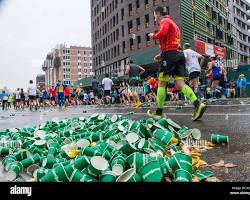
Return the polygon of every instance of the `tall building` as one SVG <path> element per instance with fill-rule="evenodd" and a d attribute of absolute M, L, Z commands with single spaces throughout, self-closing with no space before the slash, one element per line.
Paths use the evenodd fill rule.
<path fill-rule="evenodd" d="M 58 45 L 47 54 L 46 59 L 43 64 L 42 68 L 45 73 L 45 83 L 46 87 L 56 84 L 58 80 L 62 80 L 63 84 L 68 85 L 73 85 L 77 81 L 81 79 L 89 77 L 93 75 L 92 68 L 92 47 L 86 47 L 72 46 L 68 47 L 65 45 Z"/>
<path fill-rule="evenodd" d="M 45 74 L 38 74 L 36 77 L 36 84 L 38 89 L 41 90 L 44 86 L 45 88 Z"/>
<path fill-rule="evenodd" d="M 164 6 L 174 21 L 178 24 L 181 29 L 182 35 L 182 44 L 186 42 L 191 43 L 196 50 L 200 50 L 199 45 L 204 47 L 201 53 L 208 56 L 214 53 L 220 54 L 227 63 L 227 66 L 232 67 L 237 64 L 238 56 L 237 49 L 235 45 L 236 38 L 232 33 L 232 26 L 229 22 L 228 4 L 228 0 L 137 0 L 91 0 L 92 37 L 93 55 L 93 64 L 96 75 L 107 73 L 112 73 L 112 71 L 117 70 L 119 76 L 123 76 L 126 63 L 130 57 L 139 64 L 143 65 L 148 70 L 157 70 L 153 58 L 159 51 L 159 46 L 157 42 L 148 37 L 148 33 L 156 31 L 157 27 L 155 26 L 153 12 L 157 6 Z"/>
<path fill-rule="evenodd" d="M 239 58 L 239 64 L 242 65 L 246 64 L 250 64 L 250 3 L 246 0 L 230 0 L 229 6 L 230 14 L 230 22 L 233 26 L 233 32 L 235 36 L 235 41 L 236 39 L 235 46 L 237 47 Z"/>

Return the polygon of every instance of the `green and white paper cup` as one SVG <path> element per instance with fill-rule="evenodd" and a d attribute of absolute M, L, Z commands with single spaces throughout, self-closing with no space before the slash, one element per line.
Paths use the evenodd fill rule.
<path fill-rule="evenodd" d="M 133 168 L 130 169 L 125 172 L 120 176 L 117 178 L 116 182 L 140 182 L 142 181 L 140 175 L 135 172 L 137 171 Z"/>
<path fill-rule="evenodd" d="M 59 144 L 57 143 L 51 143 L 48 150 L 48 155 L 46 156 L 51 157 L 55 157 L 58 153 L 59 148 Z"/>
<path fill-rule="evenodd" d="M 151 161 L 140 169 L 139 174 L 141 177 L 143 182 L 161 182 L 163 178 L 163 173 L 162 173 L 159 161 Z"/>
<path fill-rule="evenodd" d="M 11 164 L 9 169 L 7 173 L 6 174 L 6 179 L 9 181 L 14 181 L 21 172 L 22 172 L 23 168 L 22 164 L 19 162 L 15 162 Z"/>
<path fill-rule="evenodd" d="M 166 145 L 170 145 L 169 144 L 174 136 L 172 133 L 167 130 L 156 129 L 153 133 L 154 135 L 154 137 L 158 139 Z"/>
<path fill-rule="evenodd" d="M 192 175 L 187 171 L 183 169 L 179 169 L 175 171 L 175 181 L 178 182 L 192 182 Z"/>
<path fill-rule="evenodd" d="M 20 162 L 24 168 L 28 168 L 27 167 L 40 161 L 40 155 L 38 154 L 34 154 L 34 155 L 21 161 Z"/>
<path fill-rule="evenodd" d="M 116 177 L 115 173 L 114 173 L 111 171 L 107 171 L 103 172 L 100 176 L 100 182 L 115 182 L 116 181 Z"/>
<path fill-rule="evenodd" d="M 112 160 L 111 167 L 112 167 L 112 171 L 116 176 L 120 176 L 124 171 L 126 166 L 126 159 L 122 156 L 121 155 L 116 157 Z"/>
<path fill-rule="evenodd" d="M 213 144 L 220 144 L 225 143 L 226 145 L 229 141 L 229 137 L 225 135 L 213 134 L 211 136 L 211 140 Z"/>
<path fill-rule="evenodd" d="M 90 163 L 90 164 L 87 169 L 89 175 L 95 177 L 95 178 L 99 177 L 99 175 L 103 172 L 108 169 L 109 165 L 109 164 L 106 159 L 102 158 L 104 157 L 97 156 L 95 156 L 91 158 Z"/>
<path fill-rule="evenodd" d="M 195 173 L 194 172 L 193 177 L 197 177 L 200 181 L 202 181 L 210 177 L 213 177 L 214 175 L 215 174 L 211 171 L 203 171 L 201 172 L 199 171 Z"/>

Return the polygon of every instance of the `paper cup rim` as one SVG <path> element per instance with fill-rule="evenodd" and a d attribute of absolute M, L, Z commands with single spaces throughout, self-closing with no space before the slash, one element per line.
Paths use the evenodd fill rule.
<path fill-rule="evenodd" d="M 107 169 L 109 165 L 107 160 L 100 156 L 95 156 L 91 158 L 90 161 L 90 162 L 93 167 L 94 168 L 98 170 L 103 171 Z"/>
<path fill-rule="evenodd" d="M 135 175 L 136 171 L 135 168 L 132 168 L 128 170 L 123 173 L 117 178 L 116 182 L 126 182 Z"/>

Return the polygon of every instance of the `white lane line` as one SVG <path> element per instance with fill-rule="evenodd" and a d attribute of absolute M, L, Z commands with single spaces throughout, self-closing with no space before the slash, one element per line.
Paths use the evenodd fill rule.
<path fill-rule="evenodd" d="M 205 113 L 204 116 L 250 116 L 250 112 L 249 114 L 247 113 L 241 113 L 243 114 L 239 113 Z M 163 113 L 168 116 L 168 115 L 173 116 L 191 116 L 194 114 L 192 113 Z M 130 115 L 127 113 L 111 113 L 105 112 L 105 114 L 112 115 Z M 129 116 L 138 115 L 148 115 L 145 113 L 133 113 L 135 114 Z M 71 113 L 68 115 L 83 115 L 82 113 Z M 84 115 L 92 115 L 94 113 L 84 113 Z"/>
<path fill-rule="evenodd" d="M 153 105 L 155 106 L 145 107 L 136 108 L 132 107 L 111 107 L 103 108 L 105 107 L 89 108 L 84 108 L 84 107 L 81 109 L 90 110 L 97 110 L 95 109 L 102 110 L 108 109 L 111 110 L 116 110 L 121 109 L 119 110 L 126 109 L 142 109 L 153 108 L 151 107 L 155 108 L 157 106 Z M 231 105 L 207 105 L 207 107 L 237 107 L 241 106 L 239 107 L 246 106 L 246 107 L 249 106 L 250 108 L 250 103 L 249 105 L 247 104 L 244 105 L 240 104 L 233 104 Z M 176 106 L 164 106 L 164 108 L 176 108 Z M 183 106 L 183 108 L 193 108 L 193 106 L 191 105 L 187 106 Z"/>

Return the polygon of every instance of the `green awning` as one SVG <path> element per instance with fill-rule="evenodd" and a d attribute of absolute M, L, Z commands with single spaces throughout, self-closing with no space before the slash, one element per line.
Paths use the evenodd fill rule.
<path fill-rule="evenodd" d="M 144 51 L 143 53 L 134 55 L 130 57 L 134 62 L 135 63 L 142 66 L 145 65 L 151 64 L 154 63 L 154 57 L 161 52 L 160 51 L 160 50 L 157 46 L 157 48 Z"/>

